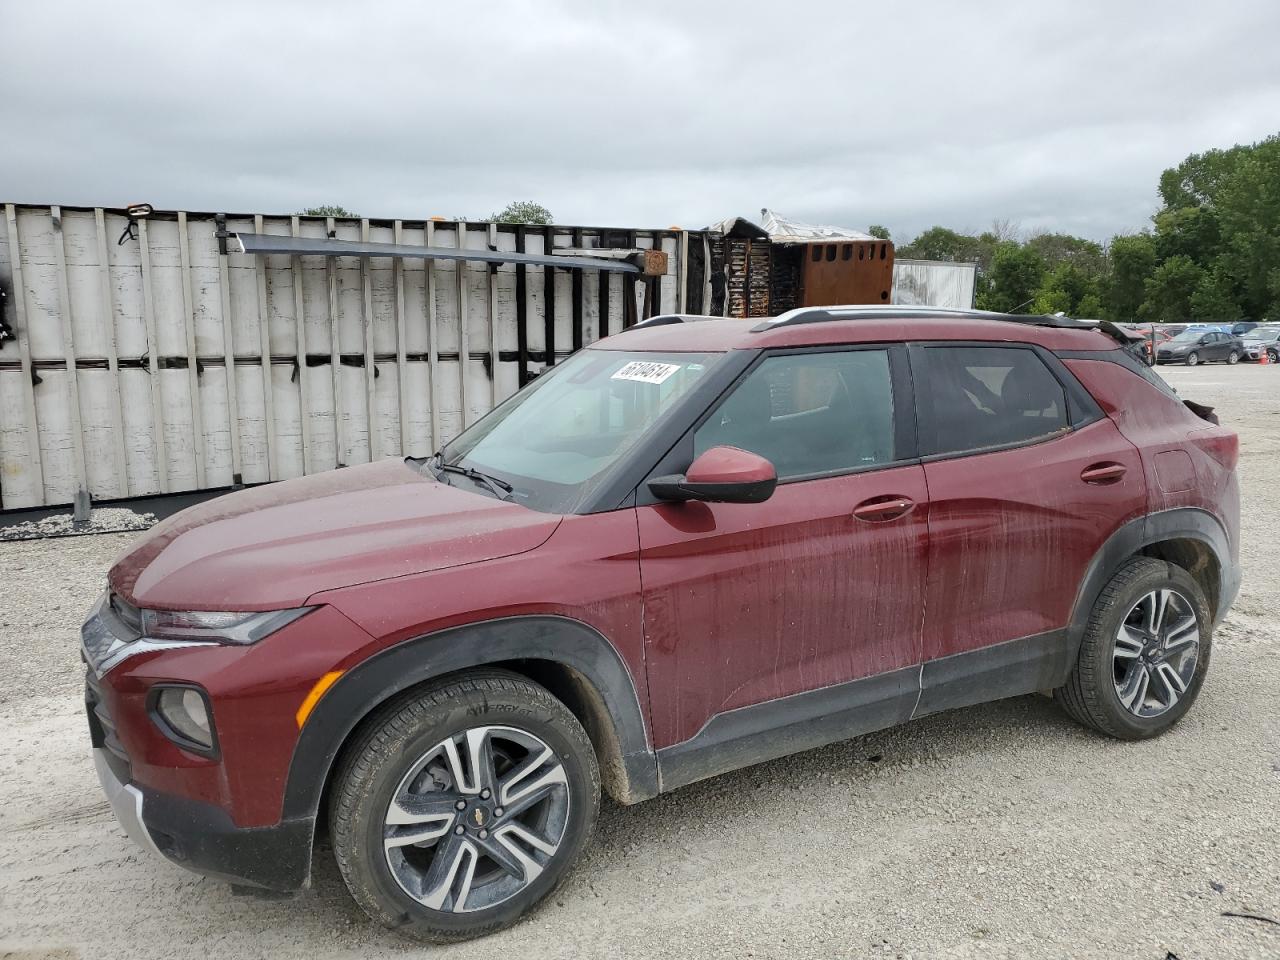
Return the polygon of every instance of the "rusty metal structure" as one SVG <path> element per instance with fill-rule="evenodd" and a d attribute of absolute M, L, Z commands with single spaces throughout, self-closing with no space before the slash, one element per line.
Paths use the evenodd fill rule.
<path fill-rule="evenodd" d="M 707 229 L 705 246 L 710 292 L 706 312 L 712 315 L 743 318 L 773 316 L 797 307 L 849 304 L 889 304 L 893 285 L 894 253 L 892 242 L 851 231 L 835 232 L 834 228 L 810 228 L 804 234 L 778 227 L 765 210 L 771 230 L 739 217 Z"/>

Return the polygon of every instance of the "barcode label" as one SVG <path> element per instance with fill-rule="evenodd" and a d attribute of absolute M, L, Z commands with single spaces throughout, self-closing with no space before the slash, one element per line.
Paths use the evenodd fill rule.
<path fill-rule="evenodd" d="M 613 374 L 611 379 L 636 381 L 653 384 L 661 384 L 682 368 L 680 365 L 645 361 L 631 361 Z"/>

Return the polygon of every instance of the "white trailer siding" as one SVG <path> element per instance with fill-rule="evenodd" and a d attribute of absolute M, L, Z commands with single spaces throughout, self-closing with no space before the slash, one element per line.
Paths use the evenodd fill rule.
<path fill-rule="evenodd" d="M 117 243 L 129 222 L 121 211 L 6 205 L 0 232 L 0 284 L 9 295 L 5 318 L 17 337 L 0 345 L 0 510 L 71 503 L 82 489 L 95 501 L 222 487 L 294 477 L 381 457 L 429 454 L 518 388 L 518 317 L 523 313 L 529 370 L 543 367 L 549 302 L 553 304 L 554 358 L 624 326 L 625 298 L 645 289 L 628 275 L 541 267 L 524 267 L 524 304 L 517 304 L 517 265 L 346 257 L 220 254 L 213 213 L 160 212 L 137 225 L 136 238 Z M 253 215 L 227 217 L 227 231 L 514 251 L 518 232 L 510 225 L 425 220 L 380 221 Z M 665 249 L 669 265 L 650 313 L 675 311 L 683 304 L 679 231 L 636 231 L 635 246 Z M 599 244 L 599 229 L 525 227 L 525 251 Z M 608 283 L 607 314 L 602 319 L 600 283 Z"/>
<path fill-rule="evenodd" d="M 976 264 L 899 259 L 894 264 L 891 302 L 898 305 L 916 305 L 963 309 L 972 309 L 974 305 L 976 274 Z"/>

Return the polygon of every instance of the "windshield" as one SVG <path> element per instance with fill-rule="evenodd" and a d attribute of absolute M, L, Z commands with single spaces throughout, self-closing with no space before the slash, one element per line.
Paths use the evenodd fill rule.
<path fill-rule="evenodd" d="M 686 392 L 721 358 L 722 354 L 582 350 L 541 376 L 448 444 L 443 451 L 443 463 L 479 470 L 513 486 L 506 498 L 531 508 L 548 512 L 569 512 Z M 449 483 L 459 480 L 459 473 L 441 474 Z M 493 493 L 492 488 L 476 482 L 477 491 Z"/>
<path fill-rule="evenodd" d="M 1172 338 L 1174 342 L 1197 342 L 1208 331 L 1202 330 L 1188 330 L 1178 334 Z"/>
<path fill-rule="evenodd" d="M 1274 330 L 1254 329 L 1243 336 L 1243 340 L 1258 341 L 1271 341 L 1276 339 L 1280 335 L 1280 331 Z"/>

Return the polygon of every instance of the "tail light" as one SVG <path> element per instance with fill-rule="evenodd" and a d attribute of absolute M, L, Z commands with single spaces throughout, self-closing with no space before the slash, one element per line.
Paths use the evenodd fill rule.
<path fill-rule="evenodd" d="M 1228 471 L 1235 470 L 1239 456 L 1239 438 L 1235 432 L 1228 430 L 1206 430 L 1194 433 L 1188 438 Z"/>

